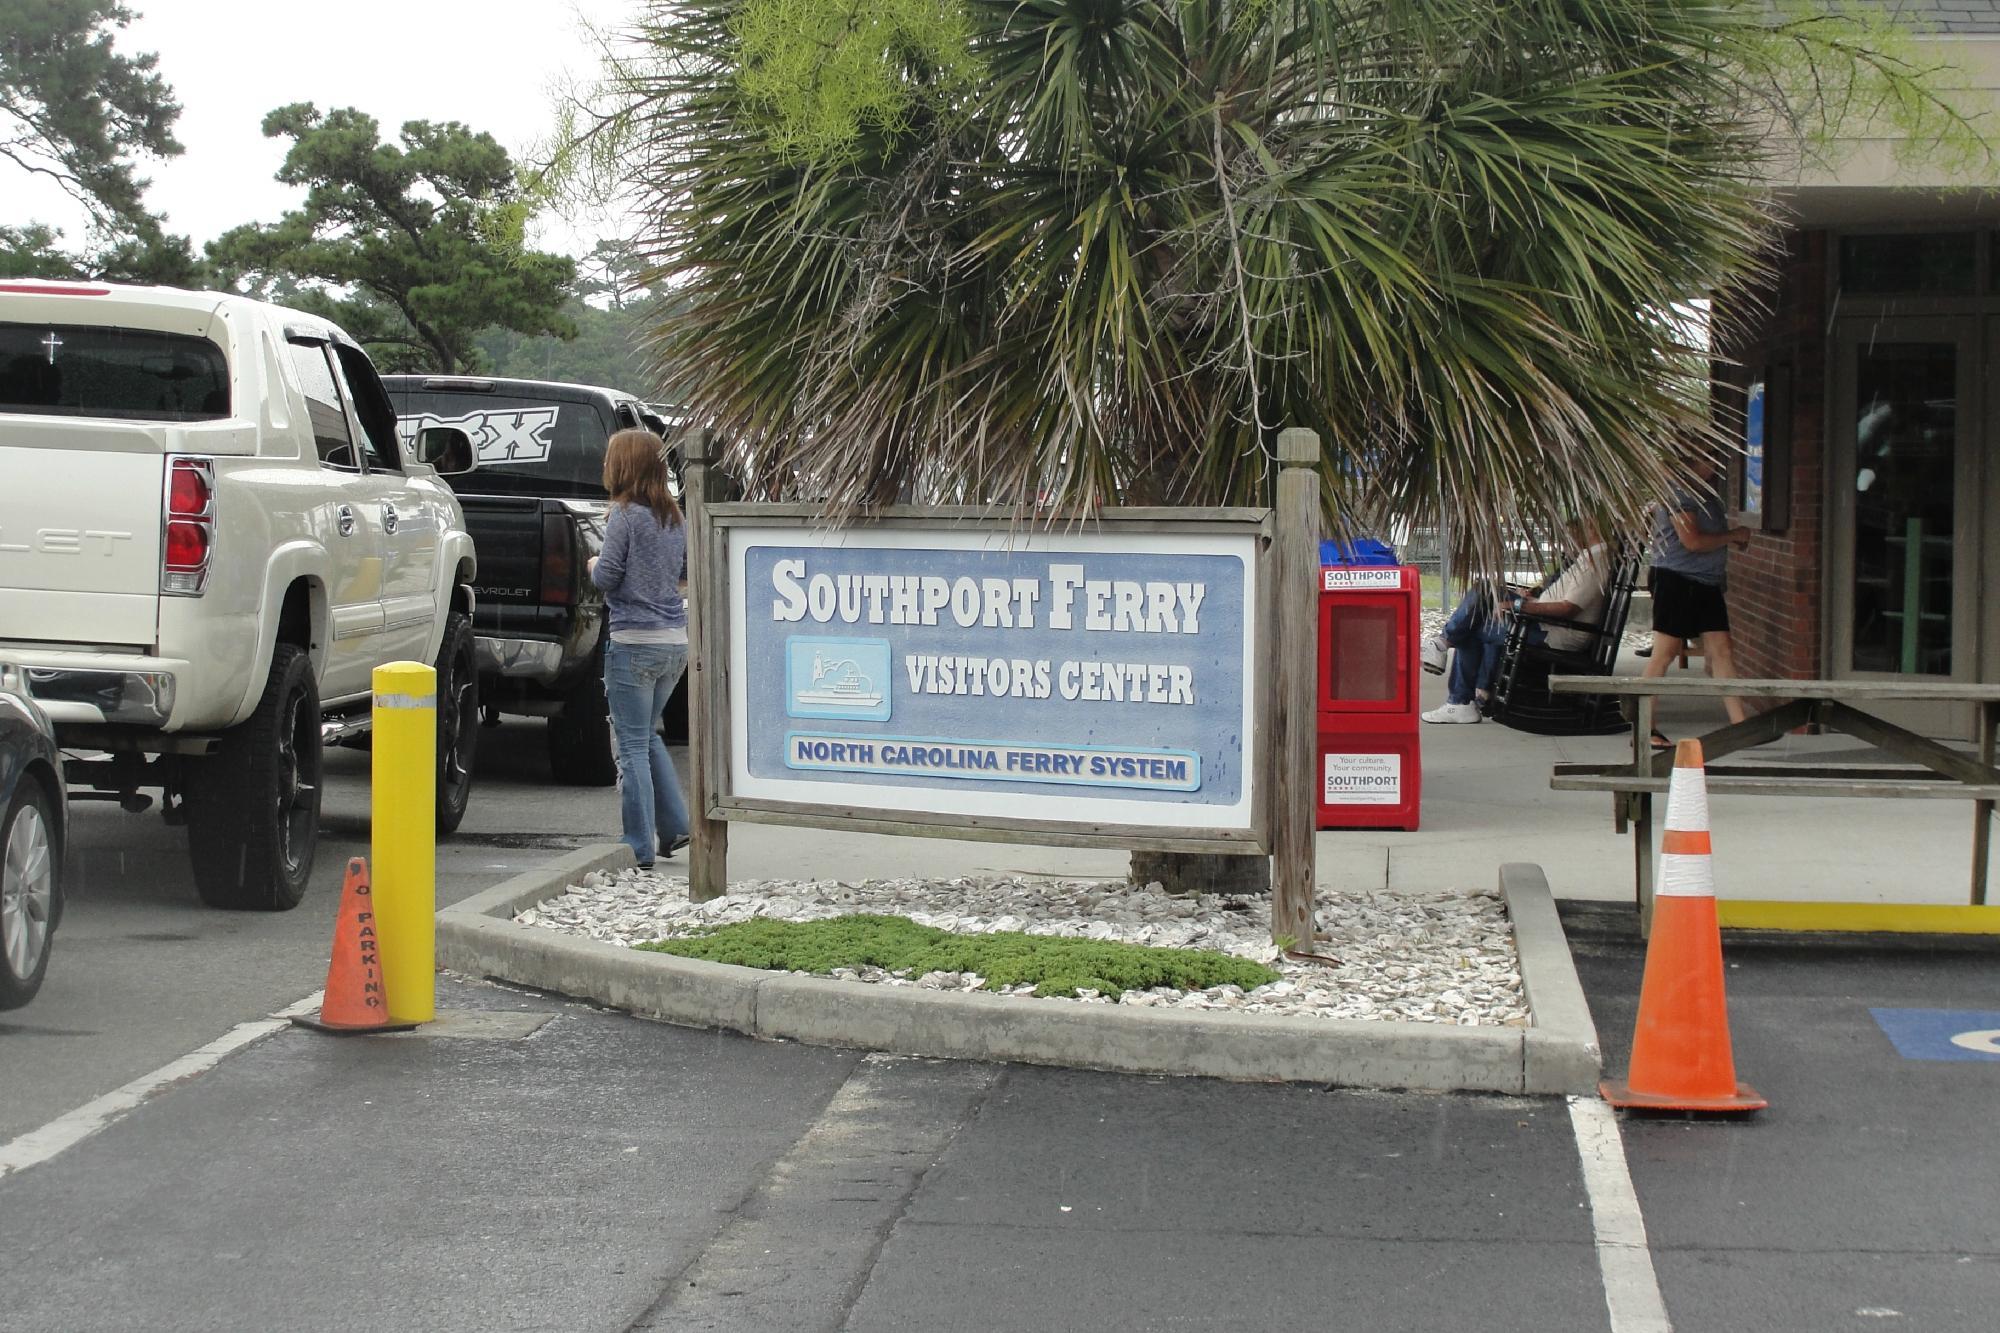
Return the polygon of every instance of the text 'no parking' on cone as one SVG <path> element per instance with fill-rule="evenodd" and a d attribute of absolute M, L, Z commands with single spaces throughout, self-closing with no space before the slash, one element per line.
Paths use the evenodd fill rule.
<path fill-rule="evenodd" d="M 1620 1108 L 1747 1113 L 1768 1106 L 1767 1100 L 1736 1080 L 1727 1016 L 1722 956 L 1715 898 L 1702 750 L 1698 740 L 1678 743 L 1669 790 L 1659 874 L 1628 1077 L 1599 1084 L 1604 1100 Z"/>
<path fill-rule="evenodd" d="M 332 1033 L 361 1033 L 411 1030 L 416 1023 L 394 1023 L 389 1020 L 381 966 L 377 918 L 374 910 L 368 864 L 362 857 L 348 860 L 326 984 L 318 1018 L 295 1015 L 293 1021 L 301 1026 Z"/>

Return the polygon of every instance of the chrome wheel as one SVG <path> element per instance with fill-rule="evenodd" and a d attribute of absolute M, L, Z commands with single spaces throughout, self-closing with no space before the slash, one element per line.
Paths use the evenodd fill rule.
<path fill-rule="evenodd" d="M 15 977 L 26 980 L 36 977 L 47 948 L 54 907 L 56 869 L 52 838 L 43 811 L 31 800 L 18 806 L 4 836 L 4 861 L 0 861 L 0 946 L 4 946 L 7 966 Z"/>
<path fill-rule="evenodd" d="M 321 747 L 319 736 L 320 718 L 316 700 L 307 691 L 299 690 L 288 702 L 286 723 L 278 733 L 276 798 L 279 851 L 288 873 L 301 873 L 310 862 L 315 851 L 319 800 Z"/>
<path fill-rule="evenodd" d="M 459 788 L 470 783 L 477 741 L 477 679 L 468 660 L 455 662 L 448 700 L 448 717 L 442 722 L 447 728 L 445 771 L 442 775 L 443 782 L 455 797 Z"/>
<path fill-rule="evenodd" d="M 473 637 L 465 614 L 455 611 L 447 624 L 436 665 L 438 698 L 435 826 L 440 837 L 457 831 L 468 807 L 475 766 L 479 726 L 479 684 L 473 656 Z"/>

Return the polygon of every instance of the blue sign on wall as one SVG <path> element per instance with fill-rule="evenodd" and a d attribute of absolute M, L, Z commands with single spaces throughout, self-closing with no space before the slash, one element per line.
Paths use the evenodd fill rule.
<path fill-rule="evenodd" d="M 1747 511 L 1758 512 L 1762 510 L 1763 474 L 1764 470 L 1766 393 L 1764 383 L 1760 380 L 1749 387 L 1746 400 L 1744 485 L 1743 506 Z"/>
<path fill-rule="evenodd" d="M 1229 830 L 1250 828 L 1257 739 L 1254 734 L 1255 537 L 1207 533 L 1018 535 L 940 526 L 936 531 L 731 527 L 729 535 L 731 603 L 732 787 L 735 795 L 887 809 Z"/>

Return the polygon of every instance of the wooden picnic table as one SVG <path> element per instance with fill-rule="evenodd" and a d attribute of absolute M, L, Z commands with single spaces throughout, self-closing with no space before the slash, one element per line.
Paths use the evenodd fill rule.
<path fill-rule="evenodd" d="M 1985 904 L 1993 815 L 2000 792 L 2000 770 L 1995 767 L 1996 730 L 2000 728 L 2000 684 L 1960 684 L 1934 681 L 1557 676 L 1549 678 L 1552 692 L 1632 697 L 1632 760 L 1625 764 L 1555 764 L 1550 786 L 1556 790 L 1612 792 L 1617 828 L 1634 833 L 1636 897 L 1643 923 L 1650 923 L 1653 894 L 1653 797 L 1668 791 L 1674 753 L 1650 747 L 1658 698 L 1777 700 L 1776 706 L 1701 736 L 1707 787 L 1711 794 L 1971 799 L 1974 803 L 1970 901 Z M 1715 759 L 1770 742 L 1808 723 L 1847 734 L 1904 763 L 1902 767 L 1793 764 L 1715 765 Z M 1975 753 L 1970 755 L 1875 716 L 1858 705 L 1886 702 L 1968 703 L 1976 708 Z"/>

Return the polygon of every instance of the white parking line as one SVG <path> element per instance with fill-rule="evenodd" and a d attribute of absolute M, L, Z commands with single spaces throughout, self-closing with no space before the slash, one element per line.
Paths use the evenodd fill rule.
<path fill-rule="evenodd" d="M 211 1069 L 230 1054 L 288 1026 L 291 1015 L 309 1013 L 320 1005 L 323 992 L 316 992 L 266 1019 L 243 1022 L 208 1044 L 9 1141 L 0 1145 L 0 1179 L 49 1160 L 115 1121 L 163 1089 Z"/>
<path fill-rule="evenodd" d="M 1597 1253 L 1606 1297 L 1611 1333 L 1671 1333 L 1672 1327 L 1665 1310 L 1649 1249 L 1644 1222 L 1629 1173 L 1616 1112 L 1598 1098 L 1571 1096 L 1568 1101 L 1584 1182 L 1591 1206 Z"/>

